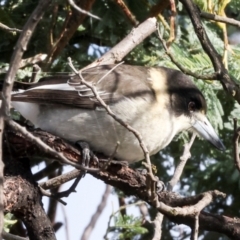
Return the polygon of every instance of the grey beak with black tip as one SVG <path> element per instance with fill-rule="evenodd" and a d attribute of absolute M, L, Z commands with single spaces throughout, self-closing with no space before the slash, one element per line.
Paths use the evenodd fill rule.
<path fill-rule="evenodd" d="M 202 137 L 207 140 L 217 148 L 222 151 L 225 151 L 225 147 L 219 137 L 216 133 L 211 124 L 205 115 L 197 113 L 199 114 L 193 114 L 193 119 L 194 121 L 192 125 L 193 130 L 194 130 Z"/>

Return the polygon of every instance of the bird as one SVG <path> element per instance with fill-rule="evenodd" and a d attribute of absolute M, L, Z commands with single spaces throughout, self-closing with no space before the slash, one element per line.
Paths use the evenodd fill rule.
<path fill-rule="evenodd" d="M 167 146 L 177 134 L 185 130 L 195 132 L 203 138 L 207 140 L 220 150 L 224 151 L 225 147 L 206 116 L 207 108 L 206 100 L 201 92 L 189 77 L 180 71 L 171 68 L 138 66 L 124 64 L 120 65 L 110 64 L 86 69 L 81 72 L 82 78 L 88 83 L 95 88 L 99 96 L 110 108 L 113 113 L 125 123 L 138 131 L 150 154 L 155 154 Z M 12 93 L 12 106 L 24 117 L 33 123 L 35 127 L 40 128 L 73 143 L 80 141 L 88 143 L 92 151 L 102 153 L 106 156 L 111 156 L 114 152 L 114 158 L 121 161 L 126 161 L 130 164 L 144 159 L 144 153 L 135 135 L 110 116 L 99 102 L 91 89 L 82 83 L 79 75 L 73 75 L 67 76 L 55 76 L 45 77 L 25 90 L 19 90 Z"/>

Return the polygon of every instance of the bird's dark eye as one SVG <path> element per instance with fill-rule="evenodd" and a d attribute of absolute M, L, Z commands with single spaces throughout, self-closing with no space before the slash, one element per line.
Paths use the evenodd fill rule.
<path fill-rule="evenodd" d="M 189 102 L 188 107 L 188 111 L 193 112 L 196 110 L 196 106 L 195 102 Z"/>

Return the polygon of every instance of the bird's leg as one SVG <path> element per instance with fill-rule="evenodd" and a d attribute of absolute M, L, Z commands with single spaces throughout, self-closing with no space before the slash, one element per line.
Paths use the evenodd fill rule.
<path fill-rule="evenodd" d="M 99 163 L 98 159 L 90 149 L 89 144 L 87 142 L 79 140 L 75 144 L 78 148 L 79 146 L 82 154 L 82 166 L 85 167 L 89 167 L 89 164 L 91 159 L 97 161 L 95 162 Z"/>

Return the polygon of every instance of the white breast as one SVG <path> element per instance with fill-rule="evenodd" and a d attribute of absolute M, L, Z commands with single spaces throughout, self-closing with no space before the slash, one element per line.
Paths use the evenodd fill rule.
<path fill-rule="evenodd" d="M 35 126 L 52 133 L 72 142 L 80 140 L 88 142 L 93 150 L 103 153 L 108 156 L 114 152 L 117 142 L 120 143 L 115 157 L 121 160 L 125 160 L 132 162 L 140 160 L 144 158 L 143 152 L 136 137 L 124 127 L 115 121 L 112 117 L 108 115 L 104 109 L 90 110 L 77 108 L 73 108 L 57 105 L 40 105 L 32 103 L 13 102 L 13 106 L 27 119 L 31 121 Z M 151 104 L 145 99 L 140 98 L 138 99 L 126 99 L 111 106 L 112 111 L 124 121 L 138 131 L 139 131 L 151 155 L 157 152 L 166 146 L 179 131 L 183 130 L 181 126 L 176 125 L 176 119 L 170 115 L 166 108 L 159 109 L 156 104 Z M 188 127 L 184 126 L 185 130 Z"/>

